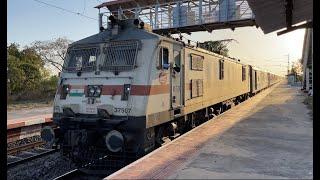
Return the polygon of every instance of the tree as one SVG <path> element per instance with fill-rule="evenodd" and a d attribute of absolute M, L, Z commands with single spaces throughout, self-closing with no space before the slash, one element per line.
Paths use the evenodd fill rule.
<path fill-rule="evenodd" d="M 222 43 L 225 41 L 206 41 L 202 43 L 200 43 L 200 47 L 216 53 L 220 54 L 224 56 L 228 56 L 228 51 L 229 51 L 226 44 Z"/>
<path fill-rule="evenodd" d="M 297 74 L 296 75 L 297 81 L 298 81 L 302 82 L 303 76 L 302 77 L 303 72 L 303 68 L 301 62 L 301 60 L 297 60 L 297 61 L 292 63 L 291 73 Z"/>
<path fill-rule="evenodd" d="M 64 59 L 66 55 L 68 46 L 72 41 L 68 39 L 63 37 L 64 38 L 58 38 L 52 41 L 36 41 L 32 43 L 32 46 L 40 56 L 43 61 L 45 62 L 46 66 L 50 68 L 54 67 L 54 71 L 61 71 L 63 65 Z"/>
<path fill-rule="evenodd" d="M 303 68 L 301 62 L 301 60 L 297 60 L 297 61 L 292 63 L 291 73 L 302 74 Z"/>
<path fill-rule="evenodd" d="M 57 87 L 57 83 L 59 78 L 56 76 L 50 76 L 49 71 L 45 67 L 46 63 L 41 57 L 33 46 L 28 47 L 28 45 L 20 50 L 19 45 L 14 43 L 7 46 L 7 74 L 8 78 L 7 85 L 7 89 L 9 93 L 7 94 L 8 98 L 8 102 L 22 100 L 28 100 L 51 99 L 54 95 Z"/>
<path fill-rule="evenodd" d="M 46 71 L 44 64 L 39 55 L 35 51 L 34 49 L 30 48 L 26 48 L 20 51 L 18 48 L 19 46 L 15 44 L 11 44 L 8 48 L 8 60 L 7 65 L 8 69 L 9 83 L 11 93 L 18 94 L 24 91 L 31 91 L 36 89 L 43 78 L 42 74 Z"/>
<path fill-rule="evenodd" d="M 9 54 L 8 59 L 7 66 L 8 64 L 8 80 L 9 78 L 8 88 L 10 91 L 10 93 L 16 93 L 21 92 L 24 88 L 24 82 L 26 78 L 25 74 L 23 70 L 19 68 L 19 59 Z"/>
<path fill-rule="evenodd" d="M 8 54 L 18 58 L 20 58 L 20 56 L 19 45 L 15 43 L 11 43 L 7 48 L 7 50 Z"/>

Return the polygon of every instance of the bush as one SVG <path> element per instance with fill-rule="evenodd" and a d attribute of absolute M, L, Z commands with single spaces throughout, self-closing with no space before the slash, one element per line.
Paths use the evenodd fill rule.
<path fill-rule="evenodd" d="M 57 83 L 59 78 L 56 76 L 50 76 L 44 66 L 45 64 L 38 54 L 31 48 L 26 48 L 20 51 L 17 44 L 12 44 L 7 48 L 8 52 L 8 60 L 7 64 L 8 70 L 7 72 L 8 76 L 7 88 L 8 92 L 7 97 L 9 103 L 16 101 L 34 100 L 49 99 L 53 99 L 57 88 Z"/>

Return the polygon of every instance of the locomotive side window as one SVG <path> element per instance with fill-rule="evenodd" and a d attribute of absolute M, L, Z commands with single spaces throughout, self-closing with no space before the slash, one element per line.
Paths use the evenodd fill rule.
<path fill-rule="evenodd" d="M 245 81 L 246 79 L 246 70 L 245 66 L 242 66 L 242 81 Z"/>
<path fill-rule="evenodd" d="M 219 79 L 222 80 L 224 79 L 224 61 L 223 60 L 219 60 Z"/>
<path fill-rule="evenodd" d="M 180 67 L 181 62 L 180 55 L 181 57 L 180 51 L 174 51 L 174 57 L 175 65 L 179 67 Z"/>
<path fill-rule="evenodd" d="M 199 56 L 197 55 L 191 54 L 191 70 L 203 71 L 203 62 L 204 58 L 203 56 Z"/>
<path fill-rule="evenodd" d="M 169 50 L 167 48 L 161 47 L 159 53 L 159 61 L 160 65 L 159 67 L 163 69 L 169 69 Z"/>

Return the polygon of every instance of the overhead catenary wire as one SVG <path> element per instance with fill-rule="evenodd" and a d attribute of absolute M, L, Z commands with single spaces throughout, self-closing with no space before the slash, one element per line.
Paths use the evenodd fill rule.
<path fill-rule="evenodd" d="M 63 11 L 77 15 L 81 16 L 85 18 L 93 20 L 98 21 L 98 19 L 90 17 L 86 15 L 85 15 L 82 13 L 77 12 L 63 8 L 49 3 L 38 0 L 32 0 L 39 3 L 44 4 L 51 7 L 62 10 Z"/>
<path fill-rule="evenodd" d="M 86 9 L 86 0 L 84 0 L 84 5 L 82 14 L 84 14 Z"/>

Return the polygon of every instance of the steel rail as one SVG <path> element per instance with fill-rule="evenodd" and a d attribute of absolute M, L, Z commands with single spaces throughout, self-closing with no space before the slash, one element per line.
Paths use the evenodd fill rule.
<path fill-rule="evenodd" d="M 7 149 L 7 155 L 10 155 L 15 154 L 19 152 L 24 151 L 35 148 L 36 147 L 42 145 L 46 144 L 45 143 L 44 141 L 35 141 L 37 142 L 33 142 L 26 144 L 16 147 L 9 149 Z"/>
<path fill-rule="evenodd" d="M 15 166 L 31 160 L 42 157 L 44 156 L 58 151 L 58 149 L 48 149 L 47 151 L 36 154 L 35 155 L 24 158 L 8 163 L 7 162 L 7 166 L 8 168 L 13 167 Z"/>
<path fill-rule="evenodd" d="M 53 179 L 54 180 L 61 180 L 65 179 L 68 180 L 77 179 L 81 179 L 79 178 L 85 176 L 85 174 L 78 169 L 73 169 L 75 170 L 72 170 L 68 172 Z"/>

